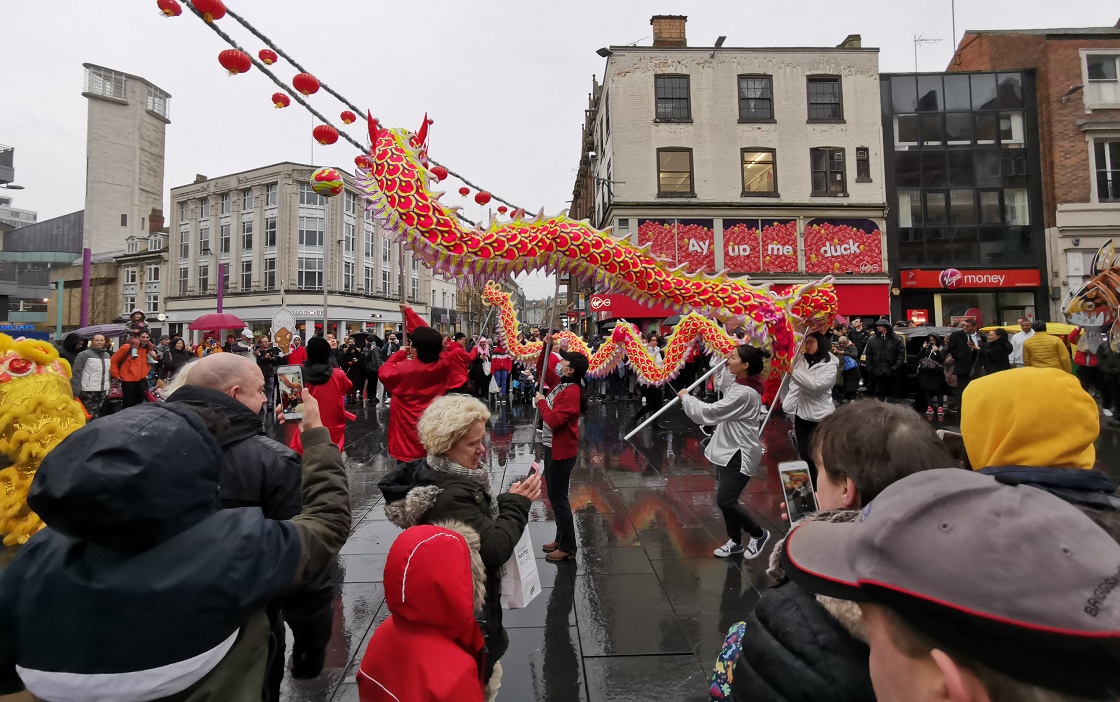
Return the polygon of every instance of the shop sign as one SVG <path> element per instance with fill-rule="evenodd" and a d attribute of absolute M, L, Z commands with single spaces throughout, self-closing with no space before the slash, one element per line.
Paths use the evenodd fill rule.
<path fill-rule="evenodd" d="M 915 325 L 927 325 L 929 321 L 929 314 L 927 309 L 907 309 L 907 318 Z"/>
<path fill-rule="evenodd" d="M 35 325 L 30 323 L 0 323 L 0 332 L 6 333 L 9 332 L 35 331 Z"/>
<path fill-rule="evenodd" d="M 839 274 L 845 273 L 862 274 L 882 273 L 882 235 L 877 225 L 872 220 L 812 219 L 806 225 L 804 230 L 805 272 L 810 273 Z"/>
<path fill-rule="evenodd" d="M 906 289 L 941 289 L 946 290 L 1002 288 L 1035 288 L 1041 286 L 1041 277 L 1038 269 L 964 269 L 948 268 L 941 270 L 902 270 L 901 275 L 901 288 Z"/>
<path fill-rule="evenodd" d="M 668 261 L 675 265 L 684 264 L 690 272 L 714 272 L 715 260 L 714 220 L 689 219 L 687 220 L 643 220 L 638 223 L 638 245 L 650 244 L 650 253 L 659 258 Z"/>
<path fill-rule="evenodd" d="M 771 220 L 747 219 L 724 219 L 723 223 L 724 267 L 734 273 L 790 273 L 798 271 L 799 245 L 797 230 L 797 221 L 792 219 Z"/>

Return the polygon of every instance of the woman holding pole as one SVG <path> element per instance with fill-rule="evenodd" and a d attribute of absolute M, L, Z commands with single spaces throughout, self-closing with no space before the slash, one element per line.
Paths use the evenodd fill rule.
<path fill-rule="evenodd" d="M 586 410 L 586 400 L 582 383 L 589 364 L 586 356 L 581 353 L 561 351 L 562 360 L 557 364 L 556 371 L 560 379 L 556 386 L 546 395 L 538 393 L 535 399 L 544 424 L 545 466 L 544 474 L 548 497 L 553 509 L 556 525 L 556 539 L 542 547 L 548 561 L 555 562 L 574 559 L 577 548 L 574 520 L 569 500 L 570 477 L 576 462 L 578 447 L 579 418 Z"/>
<path fill-rule="evenodd" d="M 761 404 L 761 373 L 769 353 L 749 345 L 739 345 L 728 354 L 726 367 L 719 374 L 716 384 L 723 398 L 713 403 L 705 403 L 685 390 L 679 392 L 683 410 L 690 419 L 701 425 L 715 425 L 716 429 L 705 450 L 705 457 L 716 466 L 718 483 L 715 500 L 723 515 L 729 539 L 725 544 L 714 551 L 715 556 L 723 558 L 739 555 L 750 560 L 759 556 L 771 535 L 754 520 L 739 501 L 742 492 L 758 469 L 761 458 L 761 445 L 759 433 L 759 412 Z M 744 531 L 749 537 L 745 546 L 742 540 Z"/>
<path fill-rule="evenodd" d="M 817 468 L 811 456 L 810 447 L 812 434 L 819 422 L 836 410 L 831 395 L 839 360 L 830 354 L 827 339 L 822 333 L 816 332 L 805 335 L 801 353 L 795 355 L 788 381 L 780 394 L 783 410 L 794 417 L 794 437 L 801 459 L 808 462 L 814 486 L 817 479 Z"/>

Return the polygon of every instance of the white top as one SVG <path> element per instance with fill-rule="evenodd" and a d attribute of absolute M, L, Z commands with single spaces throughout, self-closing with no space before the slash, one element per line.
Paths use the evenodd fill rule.
<path fill-rule="evenodd" d="M 749 477 L 756 474 L 761 458 L 761 446 L 759 434 L 759 412 L 761 405 L 761 396 L 756 390 L 735 381 L 735 377 L 724 367 L 717 376 L 716 387 L 722 394 L 722 398 L 714 403 L 705 403 L 695 396 L 687 395 L 682 400 L 682 408 L 689 418 L 699 424 L 717 426 L 705 450 L 704 456 L 715 465 L 727 466 L 737 451 L 742 451 L 741 472 Z"/>
<path fill-rule="evenodd" d="M 804 353 L 797 353 L 793 359 L 791 375 L 783 390 L 781 398 L 782 408 L 786 413 L 808 421 L 819 422 L 836 410 L 832 400 L 832 389 L 835 384 L 838 362 L 837 358 L 829 352 L 827 359 L 809 367 Z"/>
<path fill-rule="evenodd" d="M 1021 331 L 1012 335 L 1011 342 L 1013 349 L 1009 357 L 1010 361 L 1013 366 L 1024 366 L 1023 349 L 1024 342 L 1036 333 L 1033 329 L 1026 332 Z"/>

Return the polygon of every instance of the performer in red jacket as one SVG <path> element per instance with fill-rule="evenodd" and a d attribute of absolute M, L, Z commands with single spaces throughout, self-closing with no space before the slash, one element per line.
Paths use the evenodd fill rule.
<path fill-rule="evenodd" d="M 509 376 L 513 368 L 513 360 L 502 342 L 498 341 L 490 357 L 492 374 L 498 388 L 499 402 L 505 405 L 508 395 L 508 390 Z"/>
<path fill-rule="evenodd" d="M 478 535 L 466 525 L 450 524 L 451 529 L 430 525 L 413 526 L 400 534 L 391 546 L 384 570 L 386 601 L 391 616 L 376 628 L 364 654 L 357 675 L 359 701 L 364 702 L 417 702 L 435 700 L 482 702 L 484 698 L 480 672 L 484 667 L 484 640 L 473 612 L 482 608 L 485 585 L 485 569 L 477 551 Z"/>
<path fill-rule="evenodd" d="M 445 344 L 444 353 L 451 363 L 451 375 L 448 381 L 448 392 L 467 394 L 472 394 L 469 379 L 469 373 L 471 366 L 478 357 L 481 348 L 477 345 L 470 351 L 466 351 L 467 337 L 463 332 L 457 332 L 452 339 Z"/>
<path fill-rule="evenodd" d="M 557 370 L 559 381 L 547 396 L 538 392 L 536 399 L 544 424 L 545 466 L 546 488 L 556 521 L 556 539 L 542 547 L 548 561 L 557 562 L 574 558 L 577 548 L 573 515 L 569 501 L 570 476 L 576 462 L 578 450 L 579 418 L 585 407 L 582 382 L 589 365 L 588 358 L 581 353 L 562 351 Z"/>
<path fill-rule="evenodd" d="M 446 394 L 453 363 L 442 353 L 443 336 L 431 327 L 410 308 L 402 304 L 401 308 L 408 326 L 408 345 L 387 358 L 379 370 L 379 381 L 394 396 L 390 407 L 390 420 L 388 432 L 388 453 L 397 460 L 404 462 L 424 458 L 427 454 L 421 443 L 415 427 L 421 415 L 434 400 Z"/>
<path fill-rule="evenodd" d="M 329 343 L 322 337 L 311 337 L 306 346 L 307 359 L 303 365 L 303 383 L 318 402 L 322 424 L 330 431 L 332 441 L 343 451 L 345 439 L 346 422 L 356 419 L 356 415 L 345 411 L 345 398 L 353 384 L 342 370 L 331 365 Z M 303 448 L 298 430 L 289 438 L 289 447 L 302 455 Z"/>

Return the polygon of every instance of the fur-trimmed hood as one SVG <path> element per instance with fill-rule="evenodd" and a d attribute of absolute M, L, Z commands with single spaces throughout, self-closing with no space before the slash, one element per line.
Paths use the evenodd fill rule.
<path fill-rule="evenodd" d="M 866 643 L 867 637 L 862 625 L 860 610 L 856 603 L 820 595 L 814 595 L 818 602 L 857 639 Z M 852 522 L 857 520 L 861 510 L 829 510 L 812 513 L 801 520 L 797 524 L 814 521 L 837 522 Z M 783 582 L 788 579 L 780 564 L 780 557 L 783 552 L 785 537 L 775 547 L 770 556 L 767 574 L 777 582 Z"/>
<path fill-rule="evenodd" d="M 432 525 L 450 530 L 462 535 L 470 547 L 471 569 L 474 591 L 474 608 L 476 612 L 482 611 L 485 602 L 486 592 L 486 573 L 485 566 L 479 553 L 481 542 L 478 532 L 465 523 L 454 519 L 433 521 Z"/>

